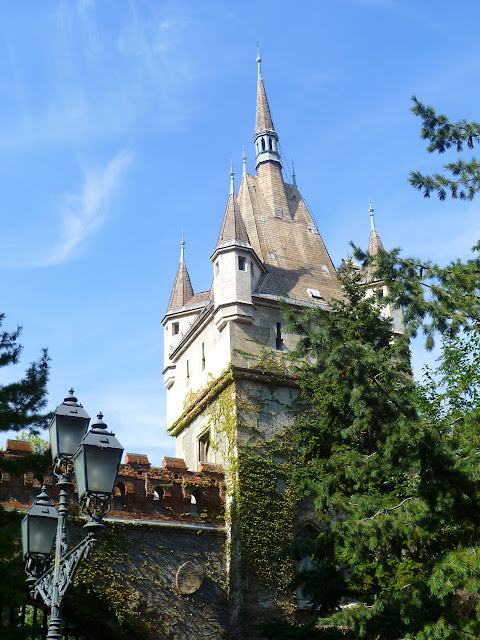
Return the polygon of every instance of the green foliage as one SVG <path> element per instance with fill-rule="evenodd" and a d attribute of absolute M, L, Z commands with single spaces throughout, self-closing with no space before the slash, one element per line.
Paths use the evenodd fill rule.
<path fill-rule="evenodd" d="M 39 435 L 33 434 L 23 429 L 20 434 L 16 436 L 16 440 L 25 441 L 30 443 L 32 452 L 34 454 L 42 454 L 48 451 L 50 444 L 48 440 L 42 439 Z"/>
<path fill-rule="evenodd" d="M 480 141 L 480 123 L 463 120 L 453 123 L 444 115 L 437 115 L 432 106 L 426 106 L 413 96 L 414 107 L 410 110 L 422 119 L 421 138 L 431 141 L 426 150 L 430 153 L 437 151 L 441 154 L 453 147 L 458 152 L 462 152 L 465 144 L 469 150 L 474 148 L 474 144 Z M 430 197 L 432 192 L 436 192 L 440 200 L 444 200 L 449 189 L 452 198 L 458 198 L 472 200 L 480 188 L 480 163 L 476 158 L 472 158 L 468 161 L 462 160 L 446 164 L 443 168 L 453 176 L 451 178 L 437 173 L 432 176 L 425 176 L 416 171 L 411 172 L 409 180 L 413 187 L 423 192 L 424 197 Z"/>
<path fill-rule="evenodd" d="M 380 250 L 375 259 L 375 277 L 384 282 L 390 292 L 385 301 L 403 310 L 405 329 L 404 341 L 408 342 L 420 332 L 425 335 L 425 345 L 428 350 L 433 348 L 435 334 L 453 337 L 463 332 L 470 333 L 480 328 L 480 263 L 480 243 L 472 248 L 473 257 L 465 261 L 456 260 L 444 267 L 428 261 L 423 261 L 413 257 L 403 259 L 398 248 L 390 252 Z M 355 247 L 355 257 L 365 260 L 365 264 L 371 264 L 373 260 Z"/>
<path fill-rule="evenodd" d="M 45 349 L 39 360 L 30 364 L 23 379 L 9 384 L 0 385 L 0 431 L 27 429 L 34 434 L 47 426 L 49 415 L 42 412 L 46 405 L 48 373 L 48 363 L 49 359 Z M 21 328 L 17 328 L 14 332 L 10 333 L 6 331 L 0 332 L 0 368 L 18 363 L 22 348 L 18 341 Z M 0 314 L 0 329 L 3 323 L 4 314 Z"/>
<path fill-rule="evenodd" d="M 46 405 L 49 357 L 45 349 L 39 360 L 30 364 L 25 373 L 24 377 L 16 382 L 0 385 L 0 432 L 15 430 L 32 436 L 47 425 L 49 415 L 42 412 Z M 13 607 L 21 605 L 26 599 L 25 577 L 21 555 L 19 536 L 20 523 L 22 516 L 14 512 L 6 511 L 0 504 L 0 564 L 1 598 L 5 607 Z M 0 470 L 15 475 L 20 475 L 28 470 L 38 474 L 43 474 L 49 462 L 48 455 L 38 450 L 35 454 L 16 459 L 0 458 Z M 0 331 L 0 368 L 18 364 L 22 348 L 18 341 L 20 328 L 12 332 Z M 1 628 L 2 638 L 20 639 L 25 637 L 25 629 L 9 629 Z M 3 325 L 4 315 L 0 313 L 0 329 Z"/>
<path fill-rule="evenodd" d="M 435 370 L 426 370 L 424 385 L 416 385 L 410 375 L 406 338 L 392 336 L 390 320 L 382 317 L 382 303 L 366 295 L 360 275 L 347 267 L 341 275 L 344 298 L 331 304 L 331 311 L 307 309 L 299 316 L 293 310 L 287 313 L 290 329 L 301 336 L 296 352 L 299 379 L 305 406 L 295 426 L 297 441 L 304 460 L 292 475 L 299 492 L 314 496 L 318 514 L 325 527 L 310 544 L 305 540 L 287 550 L 291 557 L 312 555 L 314 569 L 299 576 L 316 613 L 318 634 L 342 633 L 345 637 L 377 639 L 456 639 L 480 636 L 479 602 L 477 594 L 480 589 L 480 502 L 478 470 L 479 435 L 478 416 L 480 344 L 474 315 L 459 317 L 451 298 L 460 293 L 461 272 L 442 282 L 445 295 L 420 295 L 419 269 L 410 274 L 402 263 L 404 291 L 411 292 L 410 306 L 406 310 L 406 336 L 411 336 L 424 326 L 431 337 L 440 330 L 443 334 L 441 357 Z M 399 267 L 398 253 L 381 254 L 382 266 Z M 289 637 L 279 629 L 270 638 Z M 293 625 L 291 638 L 303 628 Z M 460 333 L 460 329 L 470 329 L 470 334 Z M 462 280 L 471 286 L 468 275 Z"/>

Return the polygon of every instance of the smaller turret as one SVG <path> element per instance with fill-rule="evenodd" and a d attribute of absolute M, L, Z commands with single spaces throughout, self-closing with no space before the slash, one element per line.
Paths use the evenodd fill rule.
<path fill-rule="evenodd" d="M 231 167 L 230 176 L 230 192 L 223 220 L 215 250 L 210 259 L 214 265 L 214 292 L 215 324 L 219 330 L 230 320 L 252 324 L 253 320 L 252 309 L 252 289 L 265 269 L 255 253 L 250 243 L 245 225 L 235 196 L 233 167 Z"/>

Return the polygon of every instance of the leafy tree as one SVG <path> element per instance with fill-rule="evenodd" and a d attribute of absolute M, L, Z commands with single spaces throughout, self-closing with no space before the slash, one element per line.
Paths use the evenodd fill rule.
<path fill-rule="evenodd" d="M 477 334 L 476 303 L 465 292 L 476 290 L 466 272 L 462 313 L 453 302 L 461 290 L 461 267 L 454 274 L 414 261 L 402 262 L 397 251 L 378 257 L 379 270 L 406 307 L 406 338 L 393 336 L 389 319 L 382 317 L 382 303 L 365 296 L 360 274 L 347 267 L 341 275 L 344 299 L 333 302 L 331 311 L 307 309 L 300 316 L 287 310 L 290 329 L 301 336 L 296 352 L 299 381 L 306 405 L 295 426 L 298 445 L 303 450 L 304 465 L 295 471 L 295 484 L 305 495 L 313 495 L 320 520 L 326 523 L 307 552 L 317 560 L 316 569 L 300 576 L 316 614 L 320 637 L 436 640 L 480 637 L 479 599 L 480 581 L 480 501 L 478 472 L 479 430 L 478 426 L 480 383 L 478 371 L 480 344 Z M 407 338 L 423 327 L 432 341 L 435 332 L 442 332 L 441 356 L 436 371 L 427 370 L 424 385 L 414 384 L 409 369 Z M 271 639 L 284 637 L 278 625 L 269 629 Z M 319 584 L 328 575 L 328 597 Z M 423 277 L 431 278 L 430 288 L 422 286 Z M 292 637 L 301 637 L 301 628 L 295 626 Z M 433 273 L 440 283 L 434 289 Z"/>
<path fill-rule="evenodd" d="M 413 96 L 413 103 L 412 112 L 422 119 L 421 138 L 428 140 L 430 144 L 426 147 L 429 153 L 438 152 L 443 153 L 447 150 L 453 148 L 458 152 L 463 152 L 465 144 L 471 150 L 480 140 L 480 123 L 463 120 L 452 123 L 446 115 L 437 115 L 432 106 L 426 106 Z M 475 157 L 467 161 L 461 159 L 454 162 L 445 164 L 444 169 L 449 173 L 451 177 L 439 174 L 431 176 L 425 176 L 416 171 L 411 172 L 409 181 L 414 187 L 422 191 L 425 197 L 430 197 L 432 192 L 436 192 L 440 200 L 444 200 L 449 189 L 452 198 L 458 198 L 472 200 L 480 188 L 480 163 Z"/>
<path fill-rule="evenodd" d="M 23 429 L 20 434 L 16 436 L 16 440 L 25 441 L 30 443 L 31 447 L 32 453 L 37 454 L 43 454 L 49 449 L 50 445 L 49 441 L 41 438 L 40 436 L 28 432 Z"/>
<path fill-rule="evenodd" d="M 46 405 L 49 358 L 45 349 L 39 360 L 30 364 L 23 378 L 15 382 L 0 385 L 0 433 L 12 430 L 21 432 L 23 436 L 36 437 L 39 430 L 44 428 L 48 423 L 49 415 L 43 412 Z M 0 504 L 0 577 L 1 589 L 0 604 L 4 607 L 3 615 L 8 617 L 8 609 L 24 602 L 26 594 L 19 538 L 19 525 L 21 517 L 18 513 L 6 511 Z M 0 473 L 5 472 L 18 475 L 28 470 L 42 474 L 49 462 L 47 453 L 38 451 L 34 454 L 13 460 L 0 456 Z M 18 341 L 20 328 L 12 332 L 0 331 L 0 367 L 18 364 L 22 348 Z M 0 636 L 7 638 L 25 638 L 25 630 L 1 628 Z M 0 329 L 3 325 L 4 315 L 0 313 Z M 0 628 L 3 621 L 0 617 Z"/>

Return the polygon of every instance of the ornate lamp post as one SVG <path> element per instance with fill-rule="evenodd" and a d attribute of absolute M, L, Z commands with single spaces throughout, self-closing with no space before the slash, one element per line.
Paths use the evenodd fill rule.
<path fill-rule="evenodd" d="M 108 432 L 101 413 L 89 432 L 87 431 L 90 418 L 74 396 L 71 388 L 70 393 L 56 411 L 49 428 L 54 471 L 58 479 L 59 497 L 58 512 L 51 504 L 44 487 L 22 522 L 22 534 L 23 554 L 26 562 L 27 582 L 32 597 L 41 599 L 51 610 L 47 639 L 52 640 L 62 640 L 61 608 L 63 597 L 75 574 L 81 560 L 88 555 L 95 545 L 103 526 L 103 517 L 110 511 L 110 501 L 123 451 L 122 447 L 112 432 Z M 66 519 L 68 512 L 68 490 L 73 484 L 72 480 L 74 473 L 82 512 L 86 517 L 86 537 L 69 551 L 66 540 Z M 46 569 L 46 564 L 55 540 L 55 555 L 53 563 Z"/>

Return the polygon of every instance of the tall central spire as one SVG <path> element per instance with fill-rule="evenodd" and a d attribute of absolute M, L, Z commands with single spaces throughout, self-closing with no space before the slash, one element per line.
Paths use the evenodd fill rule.
<path fill-rule="evenodd" d="M 278 136 L 275 131 L 261 73 L 261 59 L 257 43 L 257 56 L 258 72 L 257 91 L 256 114 L 255 132 L 254 139 L 256 151 L 256 167 L 263 162 L 274 161 L 280 164 L 280 156 L 278 148 Z"/>

